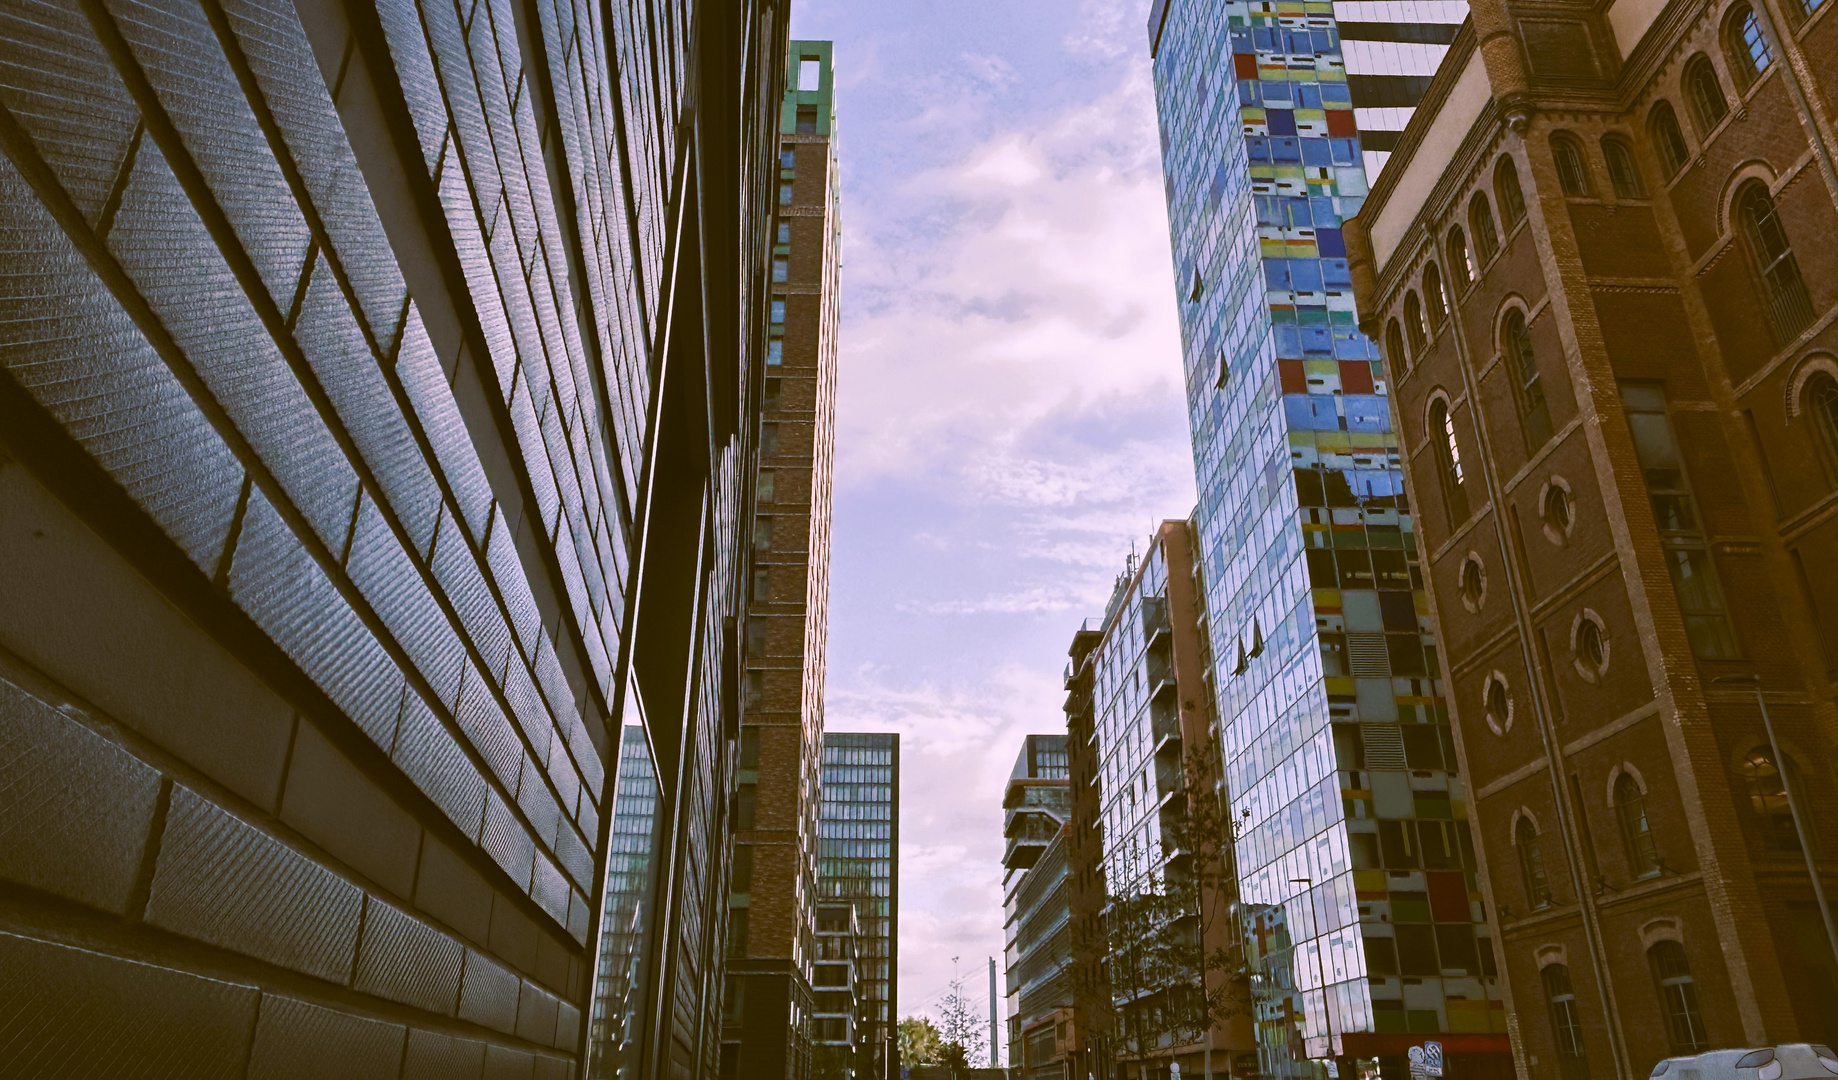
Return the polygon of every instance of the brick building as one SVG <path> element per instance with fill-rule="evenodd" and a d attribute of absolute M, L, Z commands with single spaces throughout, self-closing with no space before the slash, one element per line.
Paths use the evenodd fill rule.
<path fill-rule="evenodd" d="M 638 951 L 644 983 L 624 1027 L 626 1076 L 704 1075 L 714 1070 L 739 678 L 733 620 L 744 618 L 754 445 L 767 332 L 764 286 L 785 35 L 779 5 L 743 1 L 712 17 L 680 0 L 458 4 L 447 0 L 56 0 L 0 4 L 0 1047 L 0 1075 L 582 1076 L 621 719 L 642 722 L 660 793 Z"/>
<path fill-rule="evenodd" d="M 837 346 L 837 279 L 840 250 L 830 42 L 794 40 L 789 47 L 786 91 L 780 114 L 759 464 L 757 472 L 735 839 L 735 871 L 727 945 L 728 1001 L 721 1076 L 802 1078 L 810 1063 L 820 749 L 822 737 Z"/>
<path fill-rule="evenodd" d="M 1820 860 L 1827 894 L 1838 887 L 1838 749 L 1833 676 L 1838 654 L 1838 192 L 1833 156 L 1838 99 L 1838 19 L 1829 0 L 1623 0 L 1603 9 L 1479 1 L 1347 237 L 1362 328 L 1382 341 L 1472 810 L 1473 831 L 1512 1010 L 1516 1065 L 1530 1077 L 1645 1076 L 1659 1058 L 1700 1048 L 1838 1039 L 1838 967 L 1804 852 Z"/>

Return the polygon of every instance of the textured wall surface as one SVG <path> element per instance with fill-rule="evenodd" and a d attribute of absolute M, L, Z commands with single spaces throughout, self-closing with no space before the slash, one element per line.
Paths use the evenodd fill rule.
<path fill-rule="evenodd" d="M 574 1073 L 589 982 L 623 673 L 635 646 L 686 654 L 645 691 L 686 705 L 662 710 L 675 849 L 667 865 L 675 922 L 643 947 L 706 959 L 720 919 L 694 910 L 725 874 L 724 795 L 734 734 L 722 722 L 741 569 L 750 344 L 747 282 L 760 267 L 746 181 L 756 119 L 725 104 L 693 131 L 682 118 L 697 62 L 686 3 L 465 0 L 3 0 L 0 10 L 0 961 L 0 1076 L 562 1076 Z M 679 1005 L 649 1028 L 693 1055 L 718 1001 L 719 971 L 685 962 L 653 967 Z M 725 90 L 778 79 L 772 19 L 743 4 L 742 33 L 710 37 Z M 705 417 L 661 423 L 656 386 L 672 364 L 716 393 Z M 684 575 L 693 582 L 676 618 L 650 615 L 640 644 L 630 624 L 645 576 Z M 728 341 L 662 339 L 673 291 L 694 294 Z M 731 204 L 686 227 L 682 208 L 698 167 Z M 659 498 L 700 505 L 687 526 L 647 508 Z"/>

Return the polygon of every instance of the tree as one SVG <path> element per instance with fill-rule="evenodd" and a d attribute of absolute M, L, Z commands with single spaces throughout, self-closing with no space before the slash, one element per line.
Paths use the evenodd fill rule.
<path fill-rule="evenodd" d="M 945 1063 L 960 1068 L 970 1067 L 972 1061 L 983 1062 L 987 1053 L 986 1020 L 979 1011 L 973 993 L 967 995 L 964 978 L 958 976 L 952 980 L 945 994 L 939 1000 L 939 1032 L 944 1045 Z"/>
<path fill-rule="evenodd" d="M 1217 781 L 1217 747 L 1210 741 L 1185 753 L 1182 768 L 1186 798 L 1169 803 L 1162 816 L 1158 851 L 1140 851 L 1127 846 L 1115 864 L 1135 870 L 1128 883 L 1108 882 L 1112 891 L 1102 913 L 1102 963 L 1075 968 L 1074 977 L 1097 982 L 1081 998 L 1109 1006 L 1106 1026 L 1120 1054 L 1136 1061 L 1173 1056 L 1180 1048 L 1200 1043 L 1215 1025 L 1251 1011 L 1241 930 L 1233 923 L 1233 835 Z"/>
<path fill-rule="evenodd" d="M 938 1030 L 929 1018 L 921 1016 L 908 1016 L 898 1021 L 897 1034 L 900 1061 L 905 1064 L 942 1064 L 943 1041 Z"/>

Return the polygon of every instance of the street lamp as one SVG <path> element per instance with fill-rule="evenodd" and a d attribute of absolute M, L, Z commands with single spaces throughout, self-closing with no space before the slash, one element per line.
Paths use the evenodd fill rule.
<path fill-rule="evenodd" d="M 1331 1005 L 1325 975 L 1325 969 L 1322 944 L 1319 931 L 1318 903 L 1312 894 L 1313 878 L 1303 878 L 1291 879 L 1291 883 L 1300 883 L 1309 887 L 1309 899 L 1318 969 L 1323 994 L 1324 1024 L 1330 1063 L 1335 1059 L 1331 1025 Z"/>
<path fill-rule="evenodd" d="M 1717 676 L 1711 680 L 1713 685 L 1746 685 L 1752 687 L 1777 770 L 1779 774 L 1819 910 L 1834 961 L 1838 963 L 1838 928 L 1834 927 L 1833 915 L 1826 901 L 1822 883 L 1813 855 L 1810 834 L 1804 824 L 1797 796 L 1790 781 L 1786 759 L 1780 750 L 1763 695 L 1760 677 L 1751 674 Z"/>

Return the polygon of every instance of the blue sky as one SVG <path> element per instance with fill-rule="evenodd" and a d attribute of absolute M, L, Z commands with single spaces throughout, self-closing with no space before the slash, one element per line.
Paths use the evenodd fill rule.
<path fill-rule="evenodd" d="M 844 249 L 827 715 L 832 730 L 897 730 L 904 737 L 900 1013 L 930 1011 L 958 956 L 980 994 L 986 957 L 1002 955 L 1000 793 L 1024 733 L 1063 730 L 1061 674 L 1072 632 L 1101 608 L 1133 542 L 1140 548 L 1156 520 L 1187 515 L 1193 502 L 1192 465 L 1180 388 L 1179 340 L 1144 27 L 1148 0 L 793 0 L 792 36 L 834 40 Z"/>

